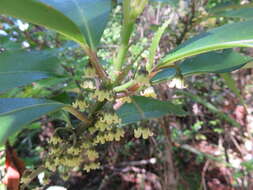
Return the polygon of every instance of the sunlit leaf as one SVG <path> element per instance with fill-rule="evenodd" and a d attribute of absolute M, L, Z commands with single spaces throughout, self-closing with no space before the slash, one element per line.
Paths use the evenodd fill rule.
<path fill-rule="evenodd" d="M 146 67 L 146 69 L 149 73 L 151 71 L 155 60 L 155 56 L 157 48 L 159 45 L 159 43 L 163 34 L 168 26 L 170 22 L 170 20 L 169 20 L 163 24 L 157 31 L 154 35 L 151 45 L 149 49 L 149 61 Z"/>
<path fill-rule="evenodd" d="M 109 16 L 112 6 L 112 0 L 60 0 L 62 1 L 56 0 L 38 0 L 46 4 L 51 6 L 59 11 L 69 18 L 77 25 L 84 36 L 88 44 L 94 49 L 95 47 L 99 42 L 106 25 L 109 18 Z"/>
<path fill-rule="evenodd" d="M 60 1 L 54 0 L 1 0 L 0 14 L 3 14 L 19 18 L 35 24 L 41 25 L 54 30 L 81 44 L 85 44 L 87 43 L 94 49 L 98 43 L 108 20 L 111 7 L 111 0 L 64 0 Z"/>
<path fill-rule="evenodd" d="M 46 5 L 36 0 L 1 0 L 0 3 L 0 14 L 4 14 L 10 16 L 16 17 L 22 19 L 23 19 L 29 22 L 47 27 L 47 28 L 52 29 L 58 32 L 79 43 L 84 44 L 85 40 L 79 28 L 68 18 L 62 13 L 49 6 Z"/>
<path fill-rule="evenodd" d="M 229 48 L 240 47 L 253 47 L 253 20 L 248 21 L 235 23 L 231 24 L 227 24 L 196 36 L 192 38 L 184 43 L 180 45 L 174 50 L 167 55 L 157 67 L 160 68 L 166 67 L 177 61 L 188 57 L 207 52 L 217 50 Z"/>

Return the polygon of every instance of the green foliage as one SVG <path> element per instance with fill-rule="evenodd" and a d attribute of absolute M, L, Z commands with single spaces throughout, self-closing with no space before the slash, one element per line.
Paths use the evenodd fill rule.
<path fill-rule="evenodd" d="M 22 127 L 37 119 L 43 115 L 57 110 L 63 107 L 65 105 L 63 104 L 46 100 L 35 99 L 29 98 L 30 99 L 10 98 L 1 98 L 0 101 L 0 120 L 1 124 L 0 141 L 2 143 L 11 135 L 13 134 Z"/>
<path fill-rule="evenodd" d="M 164 69 L 154 76 L 151 80 L 154 84 L 155 83 L 161 82 L 165 80 L 169 80 L 176 76 L 177 72 L 177 69 L 179 70 L 181 75 L 185 77 L 190 76 L 195 74 L 214 73 L 223 73 L 230 72 L 234 70 L 236 70 L 242 67 L 246 64 L 252 61 L 252 57 L 246 56 L 244 56 L 236 52 L 229 50 L 222 50 L 224 51 L 214 52 L 210 52 L 198 55 L 191 58 L 189 58 L 185 60 L 181 63 L 177 65 L 177 68 L 171 68 Z"/>
<path fill-rule="evenodd" d="M 220 16 L 234 18 L 251 19 L 252 19 L 253 15 L 253 3 L 250 3 L 242 5 L 235 4 L 231 3 L 233 4 L 230 4 L 216 8 L 215 8 L 211 10 L 210 9 L 210 13 L 216 16 Z"/>
<path fill-rule="evenodd" d="M 253 47 L 253 39 L 252 41 L 253 36 L 251 32 L 253 28 L 252 21 L 250 20 L 248 21 L 235 23 L 231 24 L 227 24 L 196 36 L 185 42 L 179 46 L 174 50 L 167 55 L 157 67 L 159 68 L 166 67 L 177 61 L 188 57 L 207 52 L 217 50 L 229 48 L 240 47 Z M 239 32 L 229 32 L 227 31 L 241 31 Z"/>
<path fill-rule="evenodd" d="M 35 51 L 29 52 L 22 50 L 18 50 L 14 51 L 5 51 L 0 54 L 0 59 L 4 64 L 0 64 L 0 85 L 1 87 L 0 92 L 3 92 L 12 88 L 21 86 L 26 85 L 38 80 L 44 79 L 50 77 L 55 76 L 57 72 L 55 71 L 59 70 L 59 61 L 56 56 L 54 51 Z"/>
<path fill-rule="evenodd" d="M 45 4 L 38 2 L 40 1 L 32 0 L 27 1 L 25 0 L 20 1 L 18 0 L 2 0 L 1 3 L 0 13 L 3 14 L 23 19 L 29 22 L 47 27 L 63 34 L 69 38 L 72 39 L 77 42 L 81 43 L 85 43 L 85 40 L 80 31 L 78 27 L 68 18 L 62 13 L 50 7 Z M 29 11 L 26 10 L 29 9 Z"/>
<path fill-rule="evenodd" d="M 111 0 L 88 0 L 84 1 L 72 0 L 65 0 L 60 3 L 56 1 L 44 0 L 40 0 L 40 2 L 44 2 L 43 3 L 52 7 L 62 13 L 67 17 L 71 19 L 78 27 L 81 32 L 85 37 L 85 40 L 89 45 L 93 49 L 95 49 L 99 42 L 105 27 L 108 21 L 110 12 L 111 10 Z"/>
<path fill-rule="evenodd" d="M 155 99 L 145 97 L 137 96 L 133 96 L 135 97 L 131 97 L 132 102 L 124 104 L 117 112 L 118 114 L 122 119 L 122 124 L 124 125 L 138 122 L 138 121 L 161 117 L 168 114 L 173 115 L 182 116 L 186 115 L 186 113 L 181 107 L 181 106 L 173 104 L 174 103 L 164 101 L 160 101 Z"/>
<path fill-rule="evenodd" d="M 238 96 L 241 96 L 232 78 L 228 73 L 245 67 L 248 63 L 252 62 L 252 58 L 230 48 L 253 47 L 253 20 L 235 22 L 227 24 L 226 20 L 222 20 L 223 25 L 199 34 L 180 44 L 174 49 L 175 43 L 183 41 L 195 32 L 192 27 L 198 25 L 204 29 L 206 24 L 199 23 L 202 13 L 195 15 L 195 4 L 190 4 L 185 9 L 191 11 L 178 19 L 184 26 L 175 26 L 171 18 L 164 21 L 150 40 L 150 34 L 146 35 L 144 31 L 142 35 L 138 34 L 138 24 L 144 22 L 138 20 L 148 4 L 148 0 L 124 0 L 122 5 L 118 5 L 109 22 L 113 2 L 109 0 L 63 0 L 59 2 L 55 0 L 1 0 L 0 14 L 15 17 L 37 25 L 29 31 L 18 32 L 23 35 L 20 41 L 28 40 L 32 45 L 22 48 L 17 39 L 7 33 L 7 37 L 1 38 L 0 55 L 0 119 L 1 126 L 0 144 L 6 142 L 11 137 L 16 139 L 21 128 L 37 121 L 32 127 L 39 129 L 41 115 L 51 114 L 50 118 L 59 122 L 53 129 L 49 143 L 48 152 L 42 164 L 47 169 L 53 172 L 59 169 L 64 175 L 64 179 L 68 178 L 70 169 L 89 171 L 100 167 L 101 147 L 106 149 L 108 143 L 126 140 L 126 149 L 134 147 L 135 143 L 130 141 L 134 136 L 125 132 L 132 129 L 135 139 L 142 137 L 147 139 L 154 134 L 150 126 L 146 125 L 148 121 L 167 116 L 185 116 L 189 114 L 183 108 L 184 99 L 177 96 L 185 97 L 201 105 L 219 119 L 203 122 L 198 118 L 186 129 L 181 130 L 173 129 L 172 135 L 176 141 L 178 137 L 186 136 L 187 139 L 202 140 L 207 140 L 207 136 L 201 133 L 206 124 L 215 127 L 213 131 L 220 135 L 225 131 L 219 127 L 223 121 L 237 127 L 241 125 L 214 105 L 203 98 L 187 91 L 177 90 L 174 100 L 165 100 L 170 91 L 162 93 L 163 86 L 158 84 L 173 79 L 177 79 L 181 81 L 186 77 L 198 74 L 221 73 L 229 88 Z M 236 4 L 217 8 L 221 1 L 210 1 L 205 5 L 210 8 L 217 7 L 205 18 L 220 17 L 247 19 L 253 16 L 251 4 L 245 6 Z M 171 149 L 168 123 L 156 122 L 156 126 L 163 128 L 164 135 L 158 138 L 162 145 L 161 151 L 166 151 L 166 160 Z M 54 33 L 55 41 L 47 44 L 43 39 L 45 30 L 38 26 L 45 27 L 63 35 L 74 42 L 70 43 Z M 219 160 L 196 150 L 188 145 L 178 145 L 182 148 L 198 155 L 202 162 L 204 157 L 214 160 Z M 172 12 L 176 10 L 170 6 L 183 6 L 176 0 L 153 0 L 152 2 L 163 2 L 158 4 L 160 9 L 163 3 L 168 3 Z M 176 37 L 174 45 L 168 43 L 168 39 Z M 246 170 L 252 170 L 248 163 L 242 163 Z M 9 23 L 15 24 L 15 20 L 6 17 Z M 57 115 L 52 113 L 60 110 Z M 33 160 L 27 160 L 32 165 Z M 178 35 L 182 28 L 182 35 Z M 110 28 L 105 29 L 108 23 Z M 186 23 L 183 19 L 189 19 Z M 27 139 L 32 138 L 28 134 Z"/>

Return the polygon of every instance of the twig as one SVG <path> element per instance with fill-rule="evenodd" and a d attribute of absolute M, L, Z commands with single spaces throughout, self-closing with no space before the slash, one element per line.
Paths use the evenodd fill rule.
<path fill-rule="evenodd" d="M 195 0 L 192 0 L 191 5 L 191 16 L 188 15 L 183 18 L 187 20 L 183 20 L 181 17 L 181 20 L 184 24 L 184 28 L 182 33 L 181 34 L 176 40 L 176 44 L 179 44 L 177 45 L 181 44 L 184 39 L 186 35 L 191 29 L 193 24 L 193 20 L 195 17 L 195 9 L 196 11 L 195 4 Z"/>
<path fill-rule="evenodd" d="M 42 166 L 38 168 L 32 172 L 29 176 L 29 178 L 26 182 L 26 183 L 21 186 L 20 190 L 25 190 L 25 189 L 32 181 L 32 179 L 33 181 L 35 177 L 36 178 L 39 174 L 45 170 L 46 169 Z"/>
<path fill-rule="evenodd" d="M 207 190 L 206 182 L 205 179 L 205 175 L 208 168 L 210 164 L 210 160 L 207 160 L 203 168 L 201 175 L 201 184 L 203 185 L 201 185 L 203 188 L 203 190 Z"/>
<path fill-rule="evenodd" d="M 67 111 L 72 114 L 80 120 L 88 124 L 92 123 L 91 122 L 85 115 L 75 109 L 71 106 L 67 106 L 62 109 L 66 111 Z"/>

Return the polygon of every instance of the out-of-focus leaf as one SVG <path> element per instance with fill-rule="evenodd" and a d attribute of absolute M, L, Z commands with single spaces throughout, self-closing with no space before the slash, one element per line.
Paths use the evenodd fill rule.
<path fill-rule="evenodd" d="M 251 19 L 253 18 L 253 8 L 239 8 L 241 9 L 236 9 L 223 11 L 215 13 L 214 15 L 217 16 L 227 17 L 236 18 Z"/>
<path fill-rule="evenodd" d="M 180 105 L 177 105 L 167 101 L 162 101 L 154 99 L 141 96 L 133 96 L 132 99 L 132 103 L 127 103 L 122 106 L 118 111 L 117 109 L 117 113 L 122 120 L 122 125 L 124 125 L 139 122 L 137 121 L 152 119 L 164 116 L 165 115 L 172 115 L 183 116 L 187 114 L 182 108 Z"/>
<path fill-rule="evenodd" d="M 158 2 L 167 3 L 174 6 L 177 6 L 179 2 L 179 0 L 150 0 L 153 2 Z"/>
<path fill-rule="evenodd" d="M 225 83 L 232 92 L 239 98 L 240 102 L 244 107 L 247 111 L 247 107 L 245 102 L 238 87 L 237 88 L 236 82 L 232 77 L 230 73 L 223 73 L 219 75 L 224 79 Z"/>
<path fill-rule="evenodd" d="M 28 99 L 20 98 L 1 98 L 0 101 L 0 124 L 1 122 L 0 129 L 0 144 L 4 142 L 7 138 L 16 132 L 20 129 L 25 125 L 37 119 L 43 115 L 48 113 L 53 112 L 63 107 L 65 105 L 64 104 L 48 100 L 38 99 L 26 98 Z"/>
<path fill-rule="evenodd" d="M 200 104 L 207 108 L 208 110 L 216 115 L 217 115 L 217 117 L 223 120 L 224 120 L 229 123 L 236 127 L 241 127 L 241 125 L 235 120 L 227 114 L 222 112 L 218 107 L 212 104 L 207 100 L 202 97 L 199 96 L 195 94 L 190 93 L 190 92 L 179 90 L 177 90 L 175 94 L 182 95 L 191 99 L 191 100 Z"/>
<path fill-rule="evenodd" d="M 217 16 L 229 17 L 234 18 L 252 19 L 253 17 L 253 3 L 249 3 L 241 5 L 241 4 L 228 3 L 221 6 L 215 7 L 210 10 L 209 11 L 210 15 Z"/>
<path fill-rule="evenodd" d="M 158 2 L 165 3 L 175 6 L 177 6 L 179 2 L 179 0 L 150 0 L 150 2 Z M 123 0 L 116 0 L 118 4 L 119 3 L 122 3 Z"/>
<path fill-rule="evenodd" d="M 13 51 L 5 51 L 0 54 L 0 92 L 8 90 L 12 88 L 21 86 L 26 85 L 38 80 L 47 78 L 55 75 L 58 68 L 59 62 L 54 52 L 50 51 L 33 51 L 29 52 L 21 50 L 17 50 Z"/>
<path fill-rule="evenodd" d="M 196 36 L 187 41 L 180 45 L 174 50 L 167 55 L 157 67 L 158 69 L 169 66 L 173 63 L 179 60 L 192 56 L 203 53 L 222 49 L 238 47 L 253 47 L 253 32 L 252 34 L 253 26 L 253 20 L 247 20 L 249 21 L 235 23 L 231 24 L 227 24 Z"/>
<path fill-rule="evenodd" d="M 234 51 L 228 50 L 223 50 L 225 51 L 211 52 L 210 52 L 203 54 L 198 55 L 187 59 L 180 64 L 178 66 L 183 76 L 189 76 L 194 74 L 213 73 L 221 73 L 230 72 L 234 70 L 238 69 L 242 67 L 249 62 L 253 61 L 253 58 L 248 56 L 244 56 Z M 176 76 L 176 69 L 174 68 L 168 68 L 161 71 L 157 74 L 150 80 L 154 83 L 156 83 L 161 82 L 165 80 L 169 80 Z"/>

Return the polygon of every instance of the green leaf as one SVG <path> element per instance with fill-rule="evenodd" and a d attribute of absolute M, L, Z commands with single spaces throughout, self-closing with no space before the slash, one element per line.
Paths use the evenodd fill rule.
<path fill-rule="evenodd" d="M 245 4 L 242 4 L 244 5 L 238 4 L 230 4 L 222 6 L 216 8 L 216 7 L 212 9 L 209 11 L 211 15 L 215 16 L 219 16 L 235 18 L 250 19 L 252 19 L 253 17 L 253 3 L 249 3 Z"/>
<path fill-rule="evenodd" d="M 38 0 L 56 9 L 72 20 L 79 28 L 82 33 L 85 37 L 87 43 L 94 49 L 98 44 L 105 28 L 112 8 L 112 0 L 60 0 L 62 1 L 54 0 Z"/>
<path fill-rule="evenodd" d="M 152 2 L 158 2 L 170 4 L 174 6 L 177 6 L 179 2 L 179 0 L 149 0 Z M 118 2 L 116 3 L 122 3 L 123 0 L 114 0 Z"/>
<path fill-rule="evenodd" d="M 179 46 L 174 50 L 167 55 L 157 67 L 160 68 L 166 67 L 177 61 L 188 57 L 207 52 L 217 50 L 229 48 L 240 47 L 253 47 L 253 20 L 231 24 L 227 24 L 196 36 L 187 41 Z"/>
<path fill-rule="evenodd" d="M 138 121 L 152 119 L 164 116 L 165 115 L 173 115 L 182 116 L 186 115 L 186 113 L 182 108 L 180 105 L 176 105 L 170 102 L 166 101 L 162 101 L 154 99 L 141 96 L 133 96 L 132 99 L 132 103 L 127 103 L 122 106 L 118 111 L 117 109 L 117 113 L 122 120 L 122 125 L 125 125 L 138 122 Z"/>
<path fill-rule="evenodd" d="M 23 19 L 34 24 L 41 25 L 54 30 L 81 44 L 85 44 L 85 40 L 82 34 L 77 26 L 68 18 L 62 13 L 49 6 L 42 3 L 36 0 L 0 0 L 0 14 L 4 14 L 10 16 L 16 17 L 22 19 Z M 60 3 L 57 4 L 61 4 L 61 1 Z"/>
<path fill-rule="evenodd" d="M 53 51 L 33 51 L 29 52 L 22 50 L 16 50 L 14 51 L 5 51 L 0 54 L 0 92 L 8 90 L 12 88 L 21 86 L 29 84 L 35 81 L 53 76 L 56 72 L 58 67 L 59 62 Z"/>
<path fill-rule="evenodd" d="M 253 18 L 253 8 L 240 8 L 242 9 L 228 10 L 224 11 L 215 13 L 215 16 L 229 17 L 234 18 L 251 19 Z"/>
<path fill-rule="evenodd" d="M 150 0 L 153 2 L 160 2 L 170 4 L 174 6 L 177 6 L 179 2 L 179 0 Z"/>
<path fill-rule="evenodd" d="M 241 103 L 244 107 L 246 111 L 247 110 L 247 106 L 242 95 L 241 94 L 241 93 L 238 87 L 237 86 L 236 82 L 232 77 L 230 73 L 224 73 L 220 74 L 220 75 L 224 80 L 225 83 L 232 92 L 239 98 L 240 102 L 240 105 Z"/>
<path fill-rule="evenodd" d="M 154 64 L 156 51 L 159 45 L 159 43 L 163 34 L 168 26 L 170 22 L 170 20 L 169 20 L 166 22 L 158 29 L 153 38 L 152 43 L 149 49 L 149 61 L 147 65 L 146 66 L 146 70 L 149 72 L 151 72 L 152 69 Z"/>
<path fill-rule="evenodd" d="M 181 63 L 178 66 L 183 76 L 189 76 L 194 74 L 213 73 L 221 73 L 230 72 L 234 70 L 238 69 L 242 67 L 249 62 L 253 61 L 253 58 L 248 56 L 244 56 L 234 51 L 228 50 L 222 50 L 224 51 L 210 52 L 202 54 L 201 54 L 185 60 Z M 155 75 L 151 80 L 152 83 L 156 83 L 171 79 L 176 76 L 176 69 L 174 68 L 166 68 L 168 69 L 164 69 Z"/>
<path fill-rule="evenodd" d="M 1 125 L 0 136 L 0 143 L 2 143 L 10 136 L 16 132 L 24 126 L 44 115 L 57 110 L 64 106 L 64 104 L 47 100 L 39 99 L 34 99 L 30 98 L 26 99 L 20 98 L 2 98 L 4 99 L 0 99 L 0 121 Z"/>
<path fill-rule="evenodd" d="M 56 31 L 81 44 L 85 44 L 88 43 L 94 50 L 100 39 L 108 19 L 111 8 L 111 0 L 64 0 L 60 1 L 54 0 L 0 0 L 1 4 L 0 9 L 0 14 L 3 14 L 19 18 L 35 24 L 44 26 L 48 28 Z"/>

